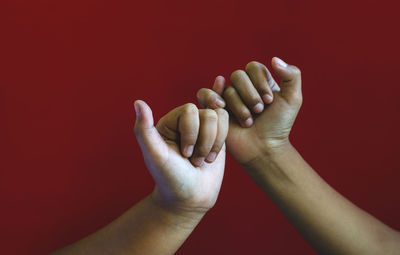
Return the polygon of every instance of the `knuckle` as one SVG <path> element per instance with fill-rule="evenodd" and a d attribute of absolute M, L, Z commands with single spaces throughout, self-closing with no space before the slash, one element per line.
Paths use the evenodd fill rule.
<path fill-rule="evenodd" d="M 239 70 L 235 70 L 234 73 L 233 71 L 230 77 L 230 80 L 233 81 L 238 79 L 244 74 L 246 73 L 242 70 L 238 69 Z"/>
<path fill-rule="evenodd" d="M 196 114 L 198 111 L 198 109 L 196 105 L 192 103 L 188 103 L 184 105 L 183 108 L 184 113 L 189 114 Z"/>
<path fill-rule="evenodd" d="M 228 112 L 224 109 L 220 108 L 214 110 L 218 115 L 219 116 L 224 117 L 224 118 L 229 116 Z"/>
<path fill-rule="evenodd" d="M 216 112 L 217 111 L 215 111 L 211 109 L 204 109 L 202 114 L 204 119 L 208 120 L 209 121 L 216 121 L 218 120 L 218 116 Z"/>
<path fill-rule="evenodd" d="M 261 65 L 262 67 L 262 64 L 256 61 L 252 61 L 248 63 L 245 68 L 246 71 L 252 71 L 259 68 Z"/>
<path fill-rule="evenodd" d="M 231 87 L 233 86 L 228 86 L 230 87 L 227 87 L 223 93 L 224 97 L 225 97 L 229 98 L 233 96 L 236 92 L 235 88 Z"/>
<path fill-rule="evenodd" d="M 216 112 L 218 116 L 218 118 L 227 119 L 229 118 L 229 114 L 228 113 L 225 109 L 219 108 L 214 110 L 216 111 Z"/>
<path fill-rule="evenodd" d="M 198 91 L 196 94 L 197 99 L 202 99 L 203 95 L 205 94 L 204 90 L 206 89 L 202 88 L 199 90 Z"/>
<path fill-rule="evenodd" d="M 203 88 L 199 90 L 196 95 L 198 100 L 202 101 L 207 100 L 211 99 L 209 98 L 213 96 L 213 94 L 209 89 Z"/>
<path fill-rule="evenodd" d="M 207 103 L 210 104 L 214 103 L 216 100 L 216 99 L 215 95 L 211 93 L 207 93 L 206 98 Z"/>

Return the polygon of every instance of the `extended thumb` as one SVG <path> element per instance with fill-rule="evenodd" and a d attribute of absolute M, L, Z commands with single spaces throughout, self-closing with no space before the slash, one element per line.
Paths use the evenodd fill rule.
<path fill-rule="evenodd" d="M 154 121 L 151 108 L 142 100 L 136 100 L 134 103 L 136 114 L 136 118 L 134 130 L 138 141 L 143 153 L 149 155 L 155 156 L 154 154 L 158 152 L 157 144 L 159 145 L 164 142 L 157 130 L 154 126 Z"/>
<path fill-rule="evenodd" d="M 135 110 L 136 114 L 136 117 L 135 128 L 142 129 L 146 129 L 151 128 L 154 126 L 154 122 L 151 109 L 150 108 L 144 101 L 140 100 L 136 100 L 134 103 Z M 138 130 L 141 131 L 143 130 Z"/>
<path fill-rule="evenodd" d="M 295 98 L 301 96 L 301 74 L 300 70 L 296 66 L 290 65 L 286 63 L 278 57 L 273 57 L 271 63 L 272 67 L 275 73 L 279 78 L 281 82 L 280 84 L 281 90 L 282 95 L 286 98 L 290 100 L 290 99 Z"/>

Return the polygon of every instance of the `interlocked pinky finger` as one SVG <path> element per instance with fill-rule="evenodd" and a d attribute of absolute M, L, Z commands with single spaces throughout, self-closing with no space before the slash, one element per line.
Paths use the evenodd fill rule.
<path fill-rule="evenodd" d="M 207 162 L 210 163 L 214 161 L 218 155 L 218 154 L 222 148 L 228 133 L 229 125 L 229 115 L 227 111 L 223 109 L 220 108 L 215 110 L 218 116 L 217 133 L 215 141 L 213 146 L 211 150 L 206 159 Z"/>
<path fill-rule="evenodd" d="M 208 108 L 212 109 L 221 108 L 225 107 L 225 102 L 221 96 L 213 90 L 205 88 L 201 88 L 197 93 L 197 98 L 200 105 L 204 108 Z"/>

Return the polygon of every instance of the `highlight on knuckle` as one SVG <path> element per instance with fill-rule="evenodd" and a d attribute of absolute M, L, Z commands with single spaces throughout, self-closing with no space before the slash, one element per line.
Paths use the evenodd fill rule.
<path fill-rule="evenodd" d="M 187 114 L 197 114 L 198 110 L 196 105 L 192 103 L 188 103 L 184 105 L 184 113 Z"/>
<path fill-rule="evenodd" d="M 209 121 L 216 121 L 218 120 L 218 116 L 216 112 L 214 110 L 210 109 L 205 109 L 203 112 L 203 118 Z"/>
<path fill-rule="evenodd" d="M 252 61 L 248 63 L 245 68 L 246 71 L 252 71 L 259 68 L 261 64 L 259 62 L 255 61 Z"/>
<path fill-rule="evenodd" d="M 233 81 L 240 79 L 240 78 L 245 72 L 243 70 L 237 69 L 239 70 L 235 70 L 234 73 L 233 71 L 230 77 L 230 80 Z"/>

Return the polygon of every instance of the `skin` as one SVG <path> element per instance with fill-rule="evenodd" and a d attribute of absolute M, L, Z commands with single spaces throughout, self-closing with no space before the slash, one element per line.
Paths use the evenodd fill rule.
<path fill-rule="evenodd" d="M 199 109 L 193 104 L 187 104 L 174 109 L 166 115 L 154 126 L 152 113 L 150 107 L 144 102 L 139 100 L 134 103 L 137 117 L 135 124 L 135 133 L 143 154 L 146 165 L 155 181 L 155 187 L 153 192 L 114 221 L 99 231 L 83 239 L 52 254 L 140 254 L 148 255 L 174 254 L 194 229 L 204 215 L 216 202 L 222 181 L 225 163 L 225 140 L 228 130 L 228 113 L 222 109 Z"/>
<path fill-rule="evenodd" d="M 199 102 L 202 106 L 212 109 L 218 108 L 216 102 L 220 101 L 219 105 L 224 105 L 230 114 L 230 124 L 228 136 L 226 142 L 228 149 L 244 168 L 249 175 L 274 202 L 309 243 L 321 254 L 400 254 L 400 234 L 350 202 L 331 187 L 310 167 L 291 144 L 289 138 L 289 134 L 302 103 L 301 80 L 301 72 L 297 67 L 287 64 L 280 59 L 275 57 L 271 60 L 272 69 L 280 80 L 280 86 L 274 81 L 265 65 L 257 62 L 250 62 L 245 69 L 233 72 L 230 78 L 232 86 L 226 87 L 224 78 L 220 76 L 216 78 L 213 89 L 201 89 L 197 94 Z"/>

